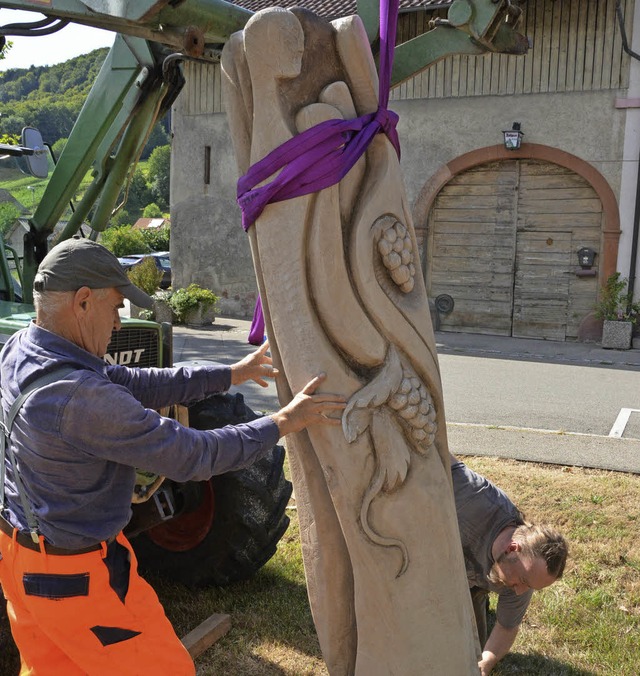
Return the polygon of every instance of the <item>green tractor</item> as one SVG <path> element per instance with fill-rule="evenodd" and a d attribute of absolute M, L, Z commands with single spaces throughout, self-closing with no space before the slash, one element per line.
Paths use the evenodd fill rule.
<path fill-rule="evenodd" d="M 191 586 L 224 585 L 250 577 L 275 554 L 277 544 L 288 527 L 289 519 L 285 512 L 292 490 L 291 484 L 284 476 L 284 448 L 276 444 L 268 454 L 249 468 L 216 476 L 209 481 L 180 483 L 138 472 L 138 482 L 132 500 L 132 518 L 125 531 L 132 541 L 141 568 Z M 139 367 L 172 366 L 172 330 L 171 324 L 124 318 L 121 330 L 113 333 L 105 358 L 108 363 Z M 3 244 L 0 237 L 0 346 L 13 333 L 25 327 L 35 316 L 33 305 L 23 301 L 23 282 L 25 273 L 16 249 Z M 252 420 L 258 416 L 245 404 L 241 393 L 213 396 L 188 407 L 173 407 L 163 413 L 197 429 L 209 429 Z M 36 177 L 45 178 L 48 174 L 47 157 L 42 151 L 45 146 L 39 133 L 33 129 L 24 129 L 21 146 L 0 146 L 0 156 L 19 159 L 21 168 Z"/>

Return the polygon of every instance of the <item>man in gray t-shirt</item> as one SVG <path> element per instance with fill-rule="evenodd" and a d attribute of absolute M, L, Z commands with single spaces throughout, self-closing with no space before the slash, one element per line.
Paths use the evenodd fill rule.
<path fill-rule="evenodd" d="M 479 665 L 482 676 L 489 674 L 495 665 L 511 648 L 529 604 L 534 590 L 547 587 L 562 576 L 568 552 L 567 544 L 562 535 L 550 527 L 526 524 L 520 512 L 504 492 L 451 455 L 451 469 L 458 521 L 467 575 L 475 612 L 479 636 L 483 653 Z M 495 626 L 488 638 L 486 613 L 489 591 L 498 594 Z"/>

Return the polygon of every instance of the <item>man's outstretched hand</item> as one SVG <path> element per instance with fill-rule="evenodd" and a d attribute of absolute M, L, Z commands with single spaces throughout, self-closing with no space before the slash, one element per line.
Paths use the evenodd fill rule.
<path fill-rule="evenodd" d="M 239 385 L 251 379 L 263 387 L 268 387 L 268 383 L 264 378 L 275 378 L 280 372 L 272 366 L 272 360 L 270 356 L 266 354 L 269 347 L 268 341 L 265 341 L 259 348 L 231 366 L 231 385 Z"/>
<path fill-rule="evenodd" d="M 347 405 L 344 397 L 332 394 L 315 394 L 316 389 L 326 378 L 326 374 L 320 374 L 307 383 L 303 389 L 284 407 L 279 411 L 271 416 L 278 426 L 281 436 L 296 432 L 314 424 L 321 424 L 337 426 L 341 424 L 340 416 L 336 417 L 329 417 L 329 413 L 342 412 Z"/>

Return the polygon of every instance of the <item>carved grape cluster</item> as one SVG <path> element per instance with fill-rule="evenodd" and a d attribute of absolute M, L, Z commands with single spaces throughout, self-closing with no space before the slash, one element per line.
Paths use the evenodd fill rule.
<path fill-rule="evenodd" d="M 384 229 L 378 242 L 378 249 L 382 257 L 383 262 L 397 286 L 405 293 L 409 293 L 414 287 L 415 266 L 414 261 L 413 243 L 407 228 L 396 220 Z"/>
<path fill-rule="evenodd" d="M 437 428 L 436 419 L 436 412 L 433 405 L 433 401 L 425 385 L 415 373 L 403 367 L 403 377 L 397 390 L 389 399 L 389 404 L 409 426 L 411 435 L 416 444 L 425 452 L 433 443 Z"/>

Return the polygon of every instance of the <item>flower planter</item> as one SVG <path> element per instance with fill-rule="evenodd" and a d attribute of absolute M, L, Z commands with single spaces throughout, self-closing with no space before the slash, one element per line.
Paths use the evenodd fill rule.
<path fill-rule="evenodd" d="M 184 323 L 189 326 L 201 326 L 208 325 L 214 322 L 215 318 L 215 311 L 213 307 L 206 307 L 202 305 L 198 305 L 197 307 L 189 310 L 185 314 Z"/>
<path fill-rule="evenodd" d="M 153 305 L 154 317 L 156 322 L 161 323 L 165 322 L 169 323 L 173 323 L 173 311 L 169 303 L 165 300 L 161 300 L 154 298 Z"/>
<path fill-rule="evenodd" d="M 631 346 L 633 327 L 632 322 L 628 321 L 605 320 L 603 323 L 602 347 L 608 349 L 628 350 Z"/>

